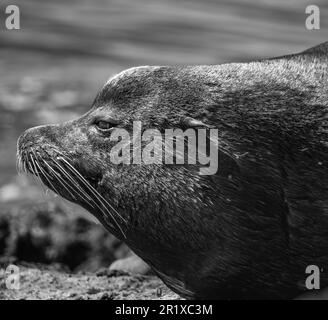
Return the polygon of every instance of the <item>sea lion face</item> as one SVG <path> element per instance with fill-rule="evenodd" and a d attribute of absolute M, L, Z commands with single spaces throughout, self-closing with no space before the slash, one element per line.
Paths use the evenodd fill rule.
<path fill-rule="evenodd" d="M 109 80 L 98 94 L 90 111 L 78 119 L 60 124 L 42 126 L 29 129 L 18 140 L 18 163 L 20 168 L 37 176 L 48 187 L 63 197 L 84 207 L 92 213 L 113 233 L 120 238 L 125 240 L 137 238 L 149 227 L 149 218 L 153 217 L 155 222 L 162 226 L 162 231 L 173 227 L 182 229 L 176 232 L 185 233 L 185 221 L 189 215 L 183 216 L 183 212 L 198 212 L 205 206 L 212 206 L 211 190 L 207 185 L 207 181 L 200 176 L 198 164 L 188 165 L 145 164 L 143 160 L 137 163 L 132 153 L 129 163 L 113 163 L 111 150 L 118 144 L 118 139 L 112 139 L 114 131 L 123 130 L 129 135 L 130 143 L 134 136 L 134 122 L 141 125 L 141 133 L 148 129 L 156 129 L 160 132 L 168 128 L 184 130 L 194 126 L 207 129 L 207 125 L 198 119 L 195 123 L 189 119 L 200 118 L 202 99 L 200 89 L 191 77 L 182 78 L 183 71 L 179 74 L 169 68 L 161 67 L 140 67 L 127 70 Z M 158 236 L 158 231 L 149 231 L 144 235 L 145 243 L 150 239 Z M 165 142 L 161 141 L 157 147 L 161 148 Z M 206 193 L 201 188 L 208 188 Z M 225 154 L 224 159 L 229 160 Z M 172 239 L 173 244 L 177 239 Z"/>

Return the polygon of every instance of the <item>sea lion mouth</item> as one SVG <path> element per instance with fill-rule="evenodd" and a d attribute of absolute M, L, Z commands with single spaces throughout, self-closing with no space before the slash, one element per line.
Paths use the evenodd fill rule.
<path fill-rule="evenodd" d="M 77 203 L 96 216 L 103 225 L 107 226 L 109 230 L 115 234 L 118 234 L 126 238 L 125 233 L 123 229 L 126 229 L 126 221 L 109 202 L 101 194 L 98 190 L 98 185 L 101 178 L 100 176 L 89 175 L 85 168 L 80 167 L 68 157 L 56 151 L 55 154 L 49 155 L 48 152 L 31 150 L 27 151 L 18 151 L 17 156 L 17 169 L 19 173 L 24 173 L 33 175 L 37 180 L 40 185 L 44 185 L 62 197 L 72 202 Z"/>

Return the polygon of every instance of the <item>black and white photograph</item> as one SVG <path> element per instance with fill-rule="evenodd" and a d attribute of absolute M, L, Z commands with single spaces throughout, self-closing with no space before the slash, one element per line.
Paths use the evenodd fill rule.
<path fill-rule="evenodd" d="M 324 0 L 152 0 L 13 0 L 0 2 L 0 300 L 105 300 L 111 314 L 124 319 L 165 315 L 210 316 L 217 312 L 213 300 L 328 300 L 328 2 Z"/>

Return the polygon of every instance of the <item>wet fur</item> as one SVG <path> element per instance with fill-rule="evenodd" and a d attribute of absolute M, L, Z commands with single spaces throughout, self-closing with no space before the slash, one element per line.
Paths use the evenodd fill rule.
<path fill-rule="evenodd" d="M 74 200 L 61 188 L 61 195 L 85 207 L 100 219 L 106 228 L 123 240 L 156 271 L 169 287 L 187 298 L 228 298 L 232 299 L 279 298 L 291 298 L 302 292 L 306 276 L 305 269 L 310 264 L 328 268 L 328 77 L 328 42 L 300 54 L 247 63 L 237 63 L 212 66 L 164 67 L 145 67 L 130 69 L 109 80 L 97 96 L 91 110 L 79 119 L 62 124 L 31 129 L 22 135 L 19 141 L 19 158 L 26 160 L 32 149 L 40 158 L 50 161 L 61 153 L 126 220 L 123 236 L 113 223 L 109 225 L 99 212 L 88 205 L 82 199 Z M 105 137 L 98 134 L 92 124 L 95 117 L 112 117 L 120 122 L 119 127 L 131 130 L 133 120 L 141 120 L 144 128 L 183 128 L 181 119 L 192 117 L 219 129 L 219 170 L 215 176 L 200 176 L 197 166 L 133 165 L 127 166 L 110 164 L 109 151 L 113 144 Z M 328 285 L 327 271 L 321 274 L 321 287 Z"/>

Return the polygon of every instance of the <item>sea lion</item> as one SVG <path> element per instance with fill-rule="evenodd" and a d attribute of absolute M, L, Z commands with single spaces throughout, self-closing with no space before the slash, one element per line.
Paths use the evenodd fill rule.
<path fill-rule="evenodd" d="M 186 298 L 207 299 L 290 299 L 303 292 L 307 275 L 304 271 L 308 265 L 316 265 L 325 270 L 328 266 L 328 82 L 328 42 L 301 53 L 253 62 L 203 66 L 161 66 L 132 68 L 110 79 L 99 92 L 90 111 L 77 120 L 29 129 L 18 140 L 18 167 L 37 176 L 44 184 L 65 198 L 82 206 L 96 216 L 107 229 L 130 246 L 132 250 L 151 266 L 154 272 L 174 291 Z M 215 127 L 218 132 L 218 171 L 211 175 L 200 175 L 200 164 L 112 164 L 109 154 L 116 144 L 110 138 L 117 128 L 123 128 L 132 135 L 132 122 L 141 120 L 143 129 L 156 128 L 161 132 L 167 128 L 201 128 L 207 131 Z M 321 287 L 328 286 L 328 273 L 321 273 Z"/>

